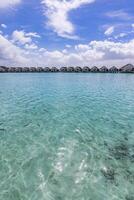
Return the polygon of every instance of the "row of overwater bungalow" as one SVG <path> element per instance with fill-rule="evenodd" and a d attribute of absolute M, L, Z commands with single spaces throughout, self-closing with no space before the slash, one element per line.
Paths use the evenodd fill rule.
<path fill-rule="evenodd" d="M 90 72 L 97 73 L 134 73 L 134 66 L 132 64 L 128 64 L 122 67 L 118 68 L 114 66 L 110 68 L 108 68 L 105 66 L 99 68 L 95 66 L 90 68 L 90 67 L 87 66 L 83 67 L 75 66 L 77 67 L 60 67 L 62 68 L 53 67 L 49 68 L 51 67 L 10 67 L 0 66 L 0 73 L 5 73 L 9 72 L 14 73 L 25 73 L 32 72 L 30 73 L 37 72 L 66 72 L 70 73 L 72 72 L 79 73 L 81 72 L 86 73 Z"/>

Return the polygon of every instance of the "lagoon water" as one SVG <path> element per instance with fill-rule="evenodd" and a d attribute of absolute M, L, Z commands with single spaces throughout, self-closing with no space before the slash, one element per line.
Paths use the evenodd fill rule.
<path fill-rule="evenodd" d="M 0 200 L 134 200 L 134 75 L 130 74 L 72 74 L 52 73 L 44 74 L 36 73 L 34 74 L 0 74 Z"/>

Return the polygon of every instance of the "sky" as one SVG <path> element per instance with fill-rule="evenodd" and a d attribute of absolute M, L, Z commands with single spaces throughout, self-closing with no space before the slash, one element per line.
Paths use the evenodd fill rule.
<path fill-rule="evenodd" d="M 11 66 L 36 66 L 34 67 L 54 66 L 58 67 L 65 66 L 100 66 L 105 65 L 109 67 L 114 65 L 119 67 L 128 63 L 134 64 L 134 0 L 29 0 L 0 0 L 0 65 Z"/>

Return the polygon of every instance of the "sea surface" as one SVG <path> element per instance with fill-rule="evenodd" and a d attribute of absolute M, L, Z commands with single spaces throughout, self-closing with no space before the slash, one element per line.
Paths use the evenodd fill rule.
<path fill-rule="evenodd" d="M 0 200 L 134 200 L 134 74 L 87 74 L 77 73 L 73 74 L 59 73 L 37 73 L 27 74 L 0 74 Z"/>

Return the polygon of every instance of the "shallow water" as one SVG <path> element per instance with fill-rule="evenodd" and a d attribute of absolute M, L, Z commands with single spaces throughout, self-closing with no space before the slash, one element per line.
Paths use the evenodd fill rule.
<path fill-rule="evenodd" d="M 0 200 L 134 200 L 134 108 L 134 75 L 126 74 L 54 74 L 0 74 Z"/>

